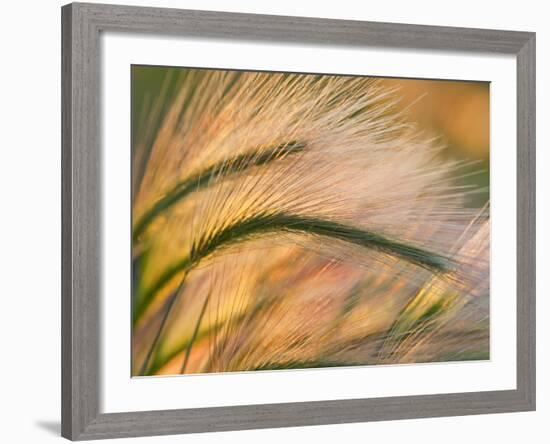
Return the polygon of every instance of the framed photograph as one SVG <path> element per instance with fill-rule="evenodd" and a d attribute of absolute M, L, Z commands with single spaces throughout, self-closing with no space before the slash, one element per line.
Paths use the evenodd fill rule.
<path fill-rule="evenodd" d="M 75 440 L 250 429 L 535 410 L 535 33 L 75 3 L 62 7 L 62 435 Z"/>

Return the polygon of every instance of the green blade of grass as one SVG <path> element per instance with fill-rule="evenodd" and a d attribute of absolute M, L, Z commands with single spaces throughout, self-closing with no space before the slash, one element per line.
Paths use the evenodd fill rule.
<path fill-rule="evenodd" d="M 154 375 L 168 362 L 181 353 L 186 353 L 195 343 L 217 334 L 223 327 L 240 325 L 244 321 L 249 318 L 254 318 L 255 315 L 275 302 L 275 298 L 270 298 L 266 300 L 263 299 L 256 302 L 253 306 L 250 311 L 239 314 L 232 319 L 227 321 L 222 321 L 210 326 L 203 330 L 197 329 L 197 335 L 193 334 L 192 337 L 183 341 L 175 347 L 170 352 L 163 356 L 158 356 L 153 359 L 147 371 L 146 375 Z M 201 316 L 200 314 L 197 323 L 200 323 Z"/>
<path fill-rule="evenodd" d="M 362 366 L 368 365 L 369 364 L 349 361 L 330 360 L 328 359 L 318 358 L 320 359 L 304 360 L 300 360 L 277 362 L 278 361 L 262 363 L 262 365 L 249 369 L 255 371 L 291 370 L 301 369 L 318 368 L 345 367 Z"/>
<path fill-rule="evenodd" d="M 190 341 L 185 353 L 184 358 L 182 365 L 180 369 L 180 374 L 184 374 L 188 363 L 193 346 L 197 338 L 206 309 L 210 299 L 210 293 L 206 298 L 204 302 L 195 325 L 195 327 Z"/>
<path fill-rule="evenodd" d="M 177 184 L 161 198 L 136 221 L 132 236 L 135 243 L 153 220 L 159 215 L 191 193 L 198 191 L 231 176 L 256 166 L 261 166 L 282 158 L 290 154 L 295 154 L 303 151 L 307 145 L 303 142 L 295 141 L 291 141 L 286 143 L 236 156 L 218 163 L 204 170 Z"/>
<path fill-rule="evenodd" d="M 255 215 L 233 223 L 202 238 L 194 245 L 190 254 L 167 268 L 155 282 L 140 297 L 134 313 L 134 323 L 138 320 L 152 301 L 156 293 L 173 278 L 183 271 L 187 272 L 196 266 L 204 259 L 221 249 L 246 240 L 268 234 L 279 233 L 297 233 L 320 236 L 338 240 L 394 256 L 434 272 L 445 272 L 450 269 L 451 261 L 442 255 L 359 228 L 328 220 L 292 214 L 275 214 Z"/>

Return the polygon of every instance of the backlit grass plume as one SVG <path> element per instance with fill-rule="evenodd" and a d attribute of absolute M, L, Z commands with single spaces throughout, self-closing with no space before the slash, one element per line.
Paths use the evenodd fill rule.
<path fill-rule="evenodd" d="M 134 125 L 132 193 L 133 197 L 132 254 L 133 258 L 132 373 L 139 375 L 278 369 L 488 358 L 488 211 L 468 208 L 464 201 L 472 191 L 459 182 L 465 164 L 442 156 L 443 147 L 419 132 L 397 108 L 398 93 L 367 77 L 355 77 L 182 69 L 150 104 L 135 112 Z"/>

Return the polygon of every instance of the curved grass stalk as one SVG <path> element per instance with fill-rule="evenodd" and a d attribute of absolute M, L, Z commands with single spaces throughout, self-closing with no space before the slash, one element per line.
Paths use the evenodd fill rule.
<path fill-rule="evenodd" d="M 171 295 L 167 303 L 165 311 L 161 321 L 151 345 L 141 366 L 139 374 L 143 376 L 145 375 L 150 365 L 150 362 L 159 340 L 169 317 L 172 309 L 176 301 L 184 286 L 185 280 L 187 273 L 185 273 L 181 280 L 177 290 Z"/>
<path fill-rule="evenodd" d="M 367 364 L 359 364 L 353 361 L 345 362 L 342 361 L 319 358 L 320 359 L 302 360 L 298 360 L 279 362 L 275 361 L 271 362 L 267 362 L 249 370 L 258 371 L 289 370 L 296 369 L 321 368 L 342 367 L 351 367 L 361 365 L 369 365 Z"/>
<path fill-rule="evenodd" d="M 261 166 L 282 158 L 290 154 L 294 154 L 302 152 L 306 148 L 306 143 L 297 141 L 292 141 L 281 144 L 269 148 L 257 150 L 250 153 L 242 154 L 220 162 L 207 168 L 185 180 L 178 183 L 138 219 L 133 230 L 133 241 L 137 241 L 152 221 L 159 215 L 191 193 L 198 191 L 231 176 L 256 166 Z"/>
<path fill-rule="evenodd" d="M 151 363 L 147 371 L 148 375 L 156 374 L 165 364 L 181 353 L 190 354 L 192 348 L 195 343 L 217 333 L 229 323 L 231 325 L 238 325 L 248 318 L 252 317 L 268 306 L 275 302 L 275 298 L 271 298 L 268 300 L 263 300 L 256 302 L 250 311 L 246 313 L 242 313 L 234 317 L 232 320 L 219 322 L 201 331 L 200 326 L 205 313 L 202 308 L 195 325 L 200 327 L 196 329 L 196 334 L 193 334 L 191 338 L 183 342 L 166 356 L 161 359 L 155 358 Z M 184 371 L 186 367 L 182 364 Z M 184 357 L 184 361 L 189 358 Z M 207 308 L 204 304 L 203 308 Z"/>
<path fill-rule="evenodd" d="M 144 294 L 136 308 L 134 315 L 134 322 L 138 320 L 152 301 L 156 293 L 173 278 L 181 272 L 188 272 L 199 264 L 202 260 L 223 248 L 251 238 L 274 233 L 296 233 L 319 236 L 334 239 L 377 251 L 399 258 L 434 272 L 444 272 L 449 271 L 451 264 L 450 260 L 439 254 L 365 230 L 333 221 L 317 218 L 291 214 L 276 214 L 263 214 L 251 216 L 227 226 L 200 239 L 193 247 L 191 253 L 168 268 Z"/>
<path fill-rule="evenodd" d="M 198 330 L 196 335 L 195 335 L 184 342 L 179 346 L 164 357 L 160 359 L 158 357 L 154 357 L 148 366 L 146 370 L 140 369 L 147 372 L 139 374 L 143 376 L 155 375 L 165 364 L 178 355 L 182 353 L 188 354 L 187 352 L 195 343 L 215 334 L 225 325 L 221 322 L 203 331 Z"/>
<path fill-rule="evenodd" d="M 181 366 L 180 370 L 180 374 L 184 374 L 186 369 L 193 346 L 197 338 L 202 321 L 205 314 L 206 308 L 209 302 L 210 298 L 210 293 L 205 300 L 202 307 L 197 320 L 195 326 L 191 339 L 187 348 L 186 349 L 184 359 Z"/>

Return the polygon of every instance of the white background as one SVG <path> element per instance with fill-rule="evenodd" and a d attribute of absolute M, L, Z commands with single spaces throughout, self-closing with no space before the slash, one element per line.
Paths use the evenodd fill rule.
<path fill-rule="evenodd" d="M 4 301 L 0 329 L 1 347 L 0 401 L 2 408 L 2 442 L 45 442 L 59 440 L 60 356 L 59 338 L 60 328 L 60 24 L 59 1 L 8 2 L 3 7 L 1 87 L 0 101 L 1 125 L 0 200 L 1 210 L 0 226 L 1 242 L 0 257 L 1 295 Z M 240 432 L 186 436 L 144 438 L 129 441 L 148 443 L 186 442 L 191 443 L 236 442 L 332 442 L 336 440 L 365 441 L 442 443 L 485 442 L 547 442 L 550 407 L 550 383 L 545 375 L 550 373 L 550 359 L 546 352 L 550 328 L 543 315 L 550 310 L 548 282 L 543 274 L 549 263 L 542 252 L 549 247 L 549 235 L 541 228 L 549 225 L 550 208 L 544 191 L 550 186 L 548 167 L 550 159 L 546 149 L 550 140 L 543 124 L 549 117 L 547 80 L 550 75 L 550 65 L 546 56 L 550 48 L 550 33 L 543 2 L 529 1 L 508 5 L 503 2 L 464 1 L 451 4 L 424 1 L 362 2 L 341 0 L 334 2 L 279 1 L 274 2 L 206 0 L 198 1 L 152 1 L 146 2 L 125 2 L 133 4 L 339 18 L 508 29 L 537 31 L 538 123 L 538 273 L 538 412 L 376 423 Z"/>
<path fill-rule="evenodd" d="M 315 46 L 233 42 L 108 33 L 102 37 L 102 89 L 103 228 L 102 287 L 102 375 L 101 412 L 115 412 L 289 402 L 516 389 L 516 314 L 516 208 L 515 204 L 516 186 L 516 63 L 513 57 L 370 48 L 330 48 Z M 339 73 L 478 80 L 491 82 L 491 282 L 491 361 L 340 368 L 279 372 L 258 372 L 154 378 L 129 378 L 130 350 L 130 324 L 120 324 L 130 313 L 130 219 L 130 65 L 139 63 L 153 65 L 216 67 L 308 72 L 333 72 L 336 65 Z"/>

